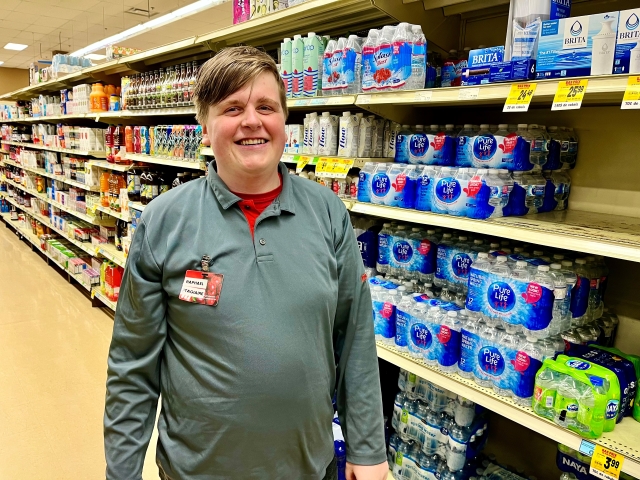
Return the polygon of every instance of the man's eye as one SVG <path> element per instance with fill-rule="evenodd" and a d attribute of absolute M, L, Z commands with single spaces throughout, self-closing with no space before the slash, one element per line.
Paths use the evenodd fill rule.
<path fill-rule="evenodd" d="M 226 112 L 224 113 L 235 113 L 240 111 L 241 110 L 237 107 L 230 107 L 224 111 Z"/>
<path fill-rule="evenodd" d="M 271 106 L 265 105 L 262 106 L 258 108 L 261 110 L 268 111 L 272 111 L 274 110 Z"/>

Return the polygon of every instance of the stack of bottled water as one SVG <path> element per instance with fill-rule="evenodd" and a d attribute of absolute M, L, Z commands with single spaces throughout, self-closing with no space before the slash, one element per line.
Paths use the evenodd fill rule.
<path fill-rule="evenodd" d="M 388 459 L 394 478 L 407 480 L 437 478 L 452 480 L 468 479 L 471 473 L 475 472 L 478 465 L 475 459 L 487 441 L 487 417 L 482 408 L 465 398 L 454 394 L 426 380 L 409 373 L 401 369 L 398 384 L 400 391 L 395 398 L 392 425 L 396 432 L 391 437 L 389 442 Z"/>
<path fill-rule="evenodd" d="M 390 91 L 425 88 L 427 65 L 427 42 L 420 26 L 406 23 L 401 23 L 396 26 L 385 26 L 379 30 L 370 30 L 366 39 L 362 45 L 362 63 L 361 86 L 363 92 Z"/>

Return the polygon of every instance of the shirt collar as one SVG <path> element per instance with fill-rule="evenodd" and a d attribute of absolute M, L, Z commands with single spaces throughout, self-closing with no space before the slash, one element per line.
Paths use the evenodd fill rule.
<path fill-rule="evenodd" d="M 208 175 L 207 180 L 222 208 L 226 210 L 241 200 L 241 198 L 231 192 L 227 186 L 217 173 L 215 166 L 215 159 L 208 164 Z M 279 208 L 292 214 L 296 214 L 293 202 L 293 186 L 292 181 L 289 175 L 288 170 L 284 163 L 280 162 L 278 167 L 282 177 L 282 192 L 275 201 L 279 206 Z"/>

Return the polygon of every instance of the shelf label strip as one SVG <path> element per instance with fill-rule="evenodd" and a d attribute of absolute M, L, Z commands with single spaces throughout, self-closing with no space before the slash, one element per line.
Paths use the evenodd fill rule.
<path fill-rule="evenodd" d="M 588 79 L 577 79 L 573 80 L 564 80 L 559 82 L 554 98 L 551 111 L 580 109 L 584 95 L 586 92 L 588 84 Z"/>

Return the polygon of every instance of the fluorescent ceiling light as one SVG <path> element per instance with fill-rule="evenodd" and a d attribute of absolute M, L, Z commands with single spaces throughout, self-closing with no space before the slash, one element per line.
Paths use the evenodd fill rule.
<path fill-rule="evenodd" d="M 0 65 L 4 64 L 4 61 L 0 61 Z"/>
<path fill-rule="evenodd" d="M 102 60 L 106 58 L 106 55 L 92 53 L 84 56 L 87 58 L 91 60 Z"/>
<path fill-rule="evenodd" d="M 12 50 L 21 51 L 27 48 L 29 46 L 24 44 L 11 43 L 7 43 L 4 47 L 4 49 Z"/>
<path fill-rule="evenodd" d="M 168 24 L 178 20 L 229 1 L 230 0 L 198 0 L 198 1 L 178 9 L 172 12 L 149 21 L 135 26 L 122 32 L 89 45 L 72 53 L 73 56 L 85 56 L 90 53 L 122 41 L 140 34 Z"/>

